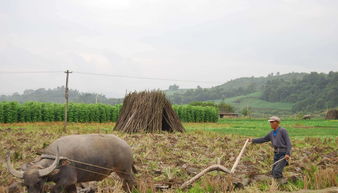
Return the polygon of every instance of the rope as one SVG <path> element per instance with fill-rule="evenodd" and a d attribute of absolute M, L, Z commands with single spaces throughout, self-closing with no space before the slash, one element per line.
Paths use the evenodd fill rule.
<path fill-rule="evenodd" d="M 108 178 L 114 179 L 112 176 L 98 172 L 93 171 L 82 168 L 77 167 L 72 165 L 68 165 L 68 166 L 84 171 L 88 172 L 93 173 L 104 176 Z M 131 191 L 129 186 L 127 183 L 128 192 L 131 193 Z M 88 164 L 88 163 L 85 165 L 94 165 L 92 164 Z M 122 173 L 126 173 L 124 172 L 119 172 Z M 130 175 L 129 173 L 126 174 Z M 76 161 L 79 162 L 81 161 Z M 80 162 L 83 163 L 85 162 Z"/>
<path fill-rule="evenodd" d="M 97 174 L 110 178 L 113 178 L 109 175 L 105 174 L 93 171 L 81 168 L 71 165 L 67 165 L 69 166 L 73 168 L 74 168 L 84 171 Z"/>
<path fill-rule="evenodd" d="M 109 168 L 101 166 L 88 163 L 79 161 L 77 160 L 70 159 L 66 157 L 59 157 L 61 161 L 62 160 L 66 160 L 71 162 L 78 163 L 85 165 L 90 166 L 115 172 L 130 175 L 130 173 L 126 172 L 124 172 L 120 171 L 115 168 Z M 85 171 L 89 172 L 94 173 L 108 177 L 110 175 L 108 175 L 101 173 L 85 169 L 81 168 L 72 165 L 68 165 L 74 168 L 76 168 Z M 42 154 L 41 157 L 43 159 L 54 159 L 57 158 L 53 155 L 50 155 Z"/>
<path fill-rule="evenodd" d="M 79 163 L 85 165 L 86 165 L 98 168 L 105 169 L 109 171 L 113 171 L 119 173 L 130 175 L 131 175 L 130 173 L 118 171 L 116 168 L 110 169 L 112 168 L 107 168 L 105 167 L 92 164 L 83 162 L 76 160 L 70 159 L 66 157 L 61 157 L 60 155 L 59 159 L 62 160 L 66 160 L 72 162 Z M 90 170 L 84 169 L 85 168 L 80 168 L 70 164 L 68 164 L 68 166 L 79 170 L 85 171 L 87 172 L 96 174 L 104 176 L 108 178 L 115 179 L 112 176 L 98 172 Z M 39 157 L 42 159 L 56 159 L 56 156 L 52 155 L 49 155 L 43 154 Z M 128 192 L 131 193 L 131 191 L 129 186 L 127 183 Z"/>
<path fill-rule="evenodd" d="M 287 159 L 285 157 L 281 159 L 272 164 L 271 167 L 275 165 L 285 159 Z"/>

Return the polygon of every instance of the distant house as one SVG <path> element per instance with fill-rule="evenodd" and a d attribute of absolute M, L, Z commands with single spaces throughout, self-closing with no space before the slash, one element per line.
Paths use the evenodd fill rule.
<path fill-rule="evenodd" d="M 219 113 L 219 117 L 221 118 L 230 117 L 237 117 L 240 115 L 237 113 Z"/>
<path fill-rule="evenodd" d="M 302 119 L 307 120 L 309 120 L 313 117 L 310 115 L 304 115 Z"/>

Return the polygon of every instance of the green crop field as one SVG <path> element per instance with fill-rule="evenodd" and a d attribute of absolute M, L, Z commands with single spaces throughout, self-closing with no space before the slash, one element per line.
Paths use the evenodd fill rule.
<path fill-rule="evenodd" d="M 17 102 L 0 102 L 0 123 L 32 122 L 45 122 L 64 121 L 64 104 L 33 102 L 27 102 L 22 104 Z M 82 122 L 80 123 L 89 122 L 112 122 L 117 121 L 122 105 L 93 104 L 69 103 L 68 120 L 70 122 Z M 182 121 L 187 122 L 217 122 L 218 118 L 218 110 L 213 107 L 206 107 L 187 105 L 173 105 L 174 110 Z"/>
<path fill-rule="evenodd" d="M 234 119 L 222 119 L 215 123 L 184 123 L 189 132 L 191 130 L 201 130 L 212 131 L 220 133 L 247 136 L 257 137 L 266 135 L 271 129 L 269 124 L 267 120 L 259 119 Z M 287 129 L 291 137 L 297 137 L 295 138 L 304 137 L 338 137 L 338 120 L 325 120 L 321 119 L 307 120 L 292 120 L 288 120 L 282 121 L 281 126 Z"/>
<path fill-rule="evenodd" d="M 261 92 L 257 92 L 246 95 L 239 96 L 227 98 L 223 101 L 219 100 L 214 101 L 217 102 L 223 102 L 232 105 L 238 112 L 242 110 L 241 109 L 249 107 L 254 111 L 254 115 L 256 115 L 260 117 L 263 115 L 268 114 L 272 112 L 282 114 L 291 114 L 292 105 L 294 105 L 292 103 L 280 102 L 270 102 L 260 99 L 260 98 L 262 94 Z"/>

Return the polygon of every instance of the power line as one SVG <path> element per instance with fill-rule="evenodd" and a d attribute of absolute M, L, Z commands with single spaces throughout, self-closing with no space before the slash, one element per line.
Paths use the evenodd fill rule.
<path fill-rule="evenodd" d="M 46 73 L 44 74 L 49 73 L 63 73 L 63 71 L 0 71 L 0 73 L 5 74 L 29 74 L 33 73 L 31 74 L 35 73 L 33 74 L 40 73 Z"/>
<path fill-rule="evenodd" d="M 80 72 L 76 71 L 76 72 L 73 71 L 73 73 L 75 73 L 86 75 L 100 76 L 109 77 L 119 78 L 136 79 L 151 80 L 166 81 L 170 81 L 187 82 L 204 83 L 212 83 L 216 84 L 221 82 L 212 81 L 208 81 L 192 80 L 174 79 L 164 78 L 146 77 L 133 76 L 125 75 L 107 74 L 96 73 L 84 72 Z"/>
<path fill-rule="evenodd" d="M 221 84 L 224 82 L 218 81 L 209 81 L 193 80 L 175 79 L 165 78 L 151 77 L 131 76 L 127 75 L 109 74 L 100 73 L 82 72 L 78 71 L 74 72 L 73 70 L 73 73 L 77 73 L 78 74 L 95 76 L 112 77 L 117 78 L 136 79 L 147 80 L 166 81 L 186 82 L 201 83 L 217 84 Z M 64 73 L 64 71 L 0 71 L 0 74 L 39 74 L 58 73 Z"/>

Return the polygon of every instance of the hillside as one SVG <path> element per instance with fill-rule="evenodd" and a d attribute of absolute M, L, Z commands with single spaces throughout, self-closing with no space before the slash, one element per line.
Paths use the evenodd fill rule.
<path fill-rule="evenodd" d="M 279 73 L 275 74 L 271 74 L 265 77 L 245 77 L 232 80 L 220 85 L 211 88 L 179 89 L 179 85 L 171 85 L 168 90 L 163 91 L 173 104 L 187 104 L 197 101 L 211 101 L 228 103 L 235 107 L 236 112 L 240 112 L 245 108 L 249 109 L 253 112 L 263 113 L 271 113 L 276 112 L 286 114 L 301 112 L 308 113 L 326 110 L 326 109 L 338 107 L 338 72 L 331 72 L 327 74 L 314 72 L 310 73 L 292 73 L 280 75 Z M 53 89 L 48 89 L 26 90 L 21 94 L 16 93 L 10 96 L 0 95 L 0 101 L 16 101 L 21 102 L 32 101 L 64 103 L 64 87 L 58 87 Z M 94 103 L 117 104 L 122 103 L 123 99 L 106 98 L 106 96 L 93 93 L 83 93 L 76 90 L 69 90 L 70 102 L 85 103 Z"/>
<path fill-rule="evenodd" d="M 175 91 L 167 90 L 166 92 L 170 93 L 169 97 L 173 103 L 182 104 L 191 103 L 189 102 L 197 101 L 220 100 L 233 97 L 240 96 L 244 96 L 256 92 L 262 92 L 267 84 L 271 81 L 279 80 L 292 81 L 297 81 L 302 79 L 307 73 L 292 73 L 281 75 L 277 73 L 276 75 L 271 74 L 266 77 L 245 77 L 232 80 L 225 83 L 221 85 L 210 88 L 206 88 L 186 89 L 185 88 L 183 93 L 181 88 Z"/>
<path fill-rule="evenodd" d="M 46 89 L 42 88 L 35 90 L 26 90 L 21 94 L 15 93 L 12 95 L 8 96 L 4 95 L 0 95 L 0 101 L 15 101 L 19 102 L 36 101 L 43 102 L 64 103 L 65 101 L 64 93 L 65 91 L 65 87 L 61 86 L 53 89 Z M 69 102 L 84 103 L 89 104 L 99 102 L 97 103 L 112 104 L 117 104 L 122 103 L 122 99 L 107 98 L 106 96 L 97 94 L 95 93 L 86 93 L 80 92 L 76 90 L 70 89 L 69 92 Z"/>
<path fill-rule="evenodd" d="M 241 112 L 244 109 L 249 109 L 253 115 L 259 116 L 263 116 L 264 115 L 268 116 L 272 114 L 281 115 L 285 115 L 290 114 L 292 113 L 292 109 L 293 103 L 277 102 L 271 102 L 264 100 L 261 99 L 262 93 L 260 92 L 254 92 L 254 93 L 224 99 L 225 100 L 217 100 L 214 102 L 223 102 L 229 104 L 234 107 L 237 112 Z"/>
<path fill-rule="evenodd" d="M 173 103 L 182 104 L 190 103 L 196 101 L 207 101 L 226 102 L 232 104 L 239 110 L 247 106 L 258 109 L 272 109 L 284 111 L 297 112 L 302 112 L 306 113 L 323 110 L 329 108 L 334 108 L 338 106 L 338 72 L 331 72 L 327 74 L 314 72 L 310 73 L 292 73 L 281 75 L 278 74 L 274 75 L 272 74 L 266 77 L 259 77 L 239 78 L 218 86 L 206 89 L 205 88 L 189 89 L 184 92 L 179 90 L 175 93 L 172 93 L 168 96 Z"/>
<path fill-rule="evenodd" d="M 221 85 L 215 87 L 215 88 L 219 88 L 224 90 L 228 90 L 242 88 L 247 88 L 254 87 L 254 89 L 259 90 L 263 89 L 266 84 L 268 81 L 277 80 L 301 80 L 305 75 L 306 77 L 306 73 L 290 73 L 281 75 L 279 73 L 275 74 L 271 74 L 266 77 L 245 77 L 232 80 Z"/>

